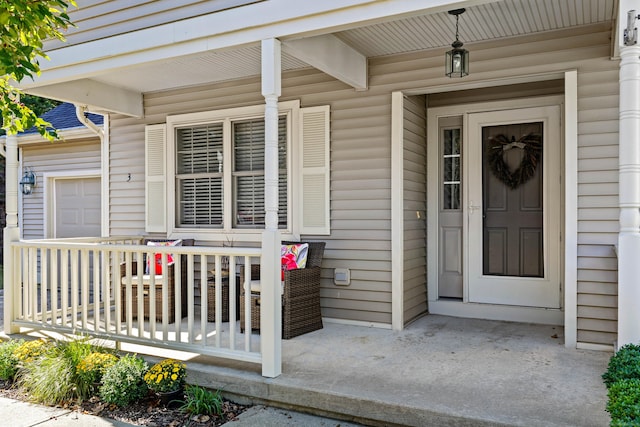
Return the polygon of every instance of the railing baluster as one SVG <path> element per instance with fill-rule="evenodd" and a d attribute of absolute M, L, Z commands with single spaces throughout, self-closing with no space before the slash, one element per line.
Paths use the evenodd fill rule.
<path fill-rule="evenodd" d="M 59 296 L 58 289 L 60 283 L 59 280 L 59 256 L 58 258 L 59 250 L 54 248 L 51 252 L 51 310 L 52 322 L 54 326 L 59 325 L 58 316 L 59 316 L 58 311 L 59 308 L 58 301 Z"/>
<path fill-rule="evenodd" d="M 70 270 L 71 280 L 71 314 L 72 324 L 74 328 L 77 327 L 78 315 L 78 308 L 79 302 L 78 298 L 79 286 L 79 277 L 78 277 L 80 273 L 79 268 L 79 254 L 77 250 L 73 250 L 71 253 L 71 266 Z"/>
<path fill-rule="evenodd" d="M 68 284 L 69 276 L 69 258 L 68 249 L 61 249 L 61 286 L 60 290 L 61 296 L 61 326 L 65 327 L 69 325 L 67 323 L 68 321 L 68 296 L 69 288 Z"/>
<path fill-rule="evenodd" d="M 100 330 L 100 303 L 101 299 L 100 284 L 101 271 L 103 266 L 101 262 L 102 258 L 100 251 L 99 250 L 92 250 L 93 279 L 93 315 L 94 331 L 97 332 Z"/>
<path fill-rule="evenodd" d="M 113 254 L 109 249 L 102 252 L 102 264 L 103 284 L 102 293 L 104 312 L 104 331 L 108 333 L 111 331 L 111 294 L 110 289 L 112 289 L 112 275 L 111 265 L 116 263 L 112 262 Z"/>
<path fill-rule="evenodd" d="M 37 278 L 37 265 L 38 267 L 37 258 L 37 248 L 30 248 L 29 253 L 29 279 L 28 283 L 29 291 L 30 311 L 27 318 L 36 323 L 37 319 L 37 299 L 38 295 L 37 290 L 38 283 Z"/>
<path fill-rule="evenodd" d="M 167 257 L 166 253 L 161 253 L 162 274 L 162 285 L 161 289 L 162 303 L 162 336 L 163 341 L 167 341 L 169 338 L 168 332 L 169 309 L 168 298 L 169 300 L 168 277 L 168 268 Z M 175 284 L 175 277 L 174 282 Z M 174 271 L 175 274 L 175 268 Z"/>
<path fill-rule="evenodd" d="M 145 325 L 145 319 L 144 312 L 145 314 L 144 299 L 145 301 L 144 292 L 145 292 L 144 277 L 145 266 L 143 261 L 144 257 L 142 252 L 136 252 L 135 255 L 137 269 L 136 267 L 136 273 L 135 273 L 138 279 L 138 282 L 136 290 L 137 294 L 137 323 L 139 331 L 138 336 L 140 337 L 144 337 Z"/>
<path fill-rule="evenodd" d="M 195 267 L 194 255 L 187 255 L 187 284 L 186 282 L 187 294 L 186 296 L 187 300 L 187 339 L 186 341 L 193 344 L 194 342 L 194 330 L 195 298 L 195 288 L 194 283 L 195 279 L 194 275 Z M 181 282 L 179 289 L 182 289 L 183 285 Z M 179 323 L 180 322 L 177 318 L 175 322 Z"/>
<path fill-rule="evenodd" d="M 208 257 L 202 253 L 200 256 L 200 284 L 201 306 L 200 316 L 201 324 L 200 328 L 201 330 L 201 343 L 202 347 L 206 347 L 207 343 L 208 327 L 208 294 L 209 290 L 208 281 Z"/>
<path fill-rule="evenodd" d="M 89 298 L 89 274 L 90 270 L 89 261 L 89 253 L 87 249 L 81 249 L 81 270 L 82 274 L 80 286 L 81 290 L 81 305 L 79 308 L 81 312 L 82 322 L 82 329 L 85 330 L 87 329 L 88 320 Z"/>
<path fill-rule="evenodd" d="M 182 310 L 182 299 L 187 297 L 182 295 L 183 281 L 181 255 L 177 254 L 174 257 L 174 282 L 173 297 L 169 295 L 166 302 L 169 303 L 169 298 L 173 298 L 174 313 L 175 324 L 174 324 L 177 343 L 181 341 Z M 168 270 L 163 269 L 163 276 L 168 276 L 168 271 Z M 193 276 L 191 276 L 191 280 L 193 280 Z M 167 274 L 164 274 L 165 271 L 167 271 Z"/>
<path fill-rule="evenodd" d="M 222 320 L 222 283 L 221 256 L 216 254 L 215 259 L 215 281 L 214 279 L 215 287 L 215 347 L 221 347 L 221 338 L 222 332 L 221 328 Z"/>
<path fill-rule="evenodd" d="M 244 276 L 241 280 L 244 291 L 244 306 L 245 310 L 240 316 L 244 316 L 245 322 L 244 321 L 245 327 L 245 351 L 251 351 L 251 334 L 252 330 L 251 313 L 251 289 L 250 285 L 251 275 L 251 262 L 249 257 L 245 255 L 244 262 Z"/>
<path fill-rule="evenodd" d="M 43 324 L 47 323 L 48 319 L 48 306 L 47 302 L 48 286 L 49 282 L 48 277 L 48 250 L 43 247 L 40 251 L 40 299 L 41 303 L 40 307 L 41 323 Z"/>
<path fill-rule="evenodd" d="M 229 256 L 229 263 L 228 282 L 229 290 L 228 294 L 229 298 L 228 304 L 229 310 L 229 349 L 234 350 L 236 346 L 235 342 L 236 314 L 236 284 L 235 269 L 236 261 L 235 256 Z"/>
<path fill-rule="evenodd" d="M 114 251 L 111 258 L 112 268 L 112 289 L 114 297 L 114 318 L 115 316 L 114 329 L 116 334 L 120 334 L 122 331 L 122 309 L 121 311 L 122 304 L 121 291 L 122 287 L 120 277 L 120 268 L 119 264 L 121 259 L 121 251 Z"/>

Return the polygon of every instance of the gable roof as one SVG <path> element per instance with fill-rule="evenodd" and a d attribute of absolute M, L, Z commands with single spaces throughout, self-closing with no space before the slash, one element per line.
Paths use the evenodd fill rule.
<path fill-rule="evenodd" d="M 50 123 L 51 123 L 52 127 L 58 130 L 62 130 L 76 128 L 82 128 L 85 126 L 78 119 L 75 112 L 76 108 L 74 104 L 70 103 L 63 103 L 58 106 L 50 110 L 42 115 L 41 118 Z M 102 126 L 104 121 L 103 116 L 98 114 L 88 113 L 87 116 L 93 123 L 99 126 Z M 36 128 L 34 127 L 21 133 L 21 135 L 38 133 Z"/>

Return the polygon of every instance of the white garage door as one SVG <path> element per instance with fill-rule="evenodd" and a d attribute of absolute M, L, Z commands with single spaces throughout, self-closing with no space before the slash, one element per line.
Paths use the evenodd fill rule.
<path fill-rule="evenodd" d="M 72 179 L 55 179 L 55 238 L 83 237 L 99 237 L 101 233 L 101 191 L 100 178 L 76 178 Z"/>

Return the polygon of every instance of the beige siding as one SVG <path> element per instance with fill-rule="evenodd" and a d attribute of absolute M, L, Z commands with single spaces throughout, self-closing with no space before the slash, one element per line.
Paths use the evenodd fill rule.
<path fill-rule="evenodd" d="M 23 168 L 31 168 L 37 174 L 37 185 L 31 195 L 23 196 L 23 237 L 27 239 L 44 238 L 45 221 L 44 202 L 44 185 L 43 178 L 44 174 L 66 173 L 76 170 L 100 170 L 101 166 L 100 157 L 101 153 L 99 140 L 96 138 L 84 140 L 74 141 L 44 142 L 40 144 L 24 146 L 22 150 L 23 156 L 22 162 Z"/>
<path fill-rule="evenodd" d="M 75 27 L 70 28 L 65 34 L 67 41 L 66 45 L 73 45 L 96 40 L 181 20 L 257 2 L 262 0 L 114 0 L 77 0 L 78 8 L 69 8 L 69 16 Z M 58 40 L 49 40 L 45 45 L 45 51 L 61 47 L 62 43 Z"/>
<path fill-rule="evenodd" d="M 302 107 L 328 104 L 331 108 L 331 236 L 303 236 L 326 241 L 327 245 L 323 266 L 322 306 L 325 317 L 391 324 L 391 237 L 390 233 L 391 165 L 391 91 L 412 90 L 446 85 L 450 88 L 459 81 L 443 77 L 443 49 L 369 59 L 369 91 L 357 92 L 314 68 L 284 73 L 281 100 L 300 99 Z M 610 344 L 616 337 L 611 325 L 616 305 L 616 265 L 612 245 L 616 242 L 617 194 L 617 61 L 610 61 L 610 29 L 608 25 L 596 25 L 563 32 L 548 32 L 525 37 L 467 45 L 472 52 L 471 74 L 463 83 L 576 69 L 578 73 L 579 95 L 579 225 L 579 339 L 583 342 Z M 164 122 L 166 115 L 262 103 L 259 78 L 253 78 L 220 84 L 145 95 L 145 118 L 141 120 L 113 116 L 111 146 L 111 234 L 138 234 L 144 230 L 143 125 Z M 352 283 L 349 287 L 335 287 L 331 281 L 334 267 L 350 267 Z M 557 92 L 558 81 L 545 86 L 553 93 Z M 529 94 L 540 94 L 533 84 Z M 414 254 L 415 247 L 407 248 L 407 254 Z M 476 92 L 479 102 L 483 99 L 482 92 Z M 127 183 L 128 172 L 133 176 Z"/>
<path fill-rule="evenodd" d="M 424 96 L 405 97 L 404 104 L 403 146 L 404 156 L 403 164 L 404 218 L 404 313 L 403 319 L 405 325 L 427 311 L 426 270 L 426 191 L 426 104 Z"/>

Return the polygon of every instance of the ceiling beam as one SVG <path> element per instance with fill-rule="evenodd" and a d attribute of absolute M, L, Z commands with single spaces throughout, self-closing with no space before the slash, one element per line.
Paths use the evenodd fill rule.
<path fill-rule="evenodd" d="M 143 98 L 141 93 L 109 85 L 90 79 L 83 79 L 72 82 L 61 83 L 38 87 L 26 88 L 25 92 L 39 96 L 80 105 L 86 105 L 91 112 L 109 112 L 118 113 L 133 117 L 140 118 L 144 116 L 143 102 Z"/>
<path fill-rule="evenodd" d="M 353 87 L 357 90 L 367 90 L 367 58 L 363 55 L 332 34 L 318 36 L 294 40 L 283 41 L 282 45 L 286 52 L 316 68 Z"/>

